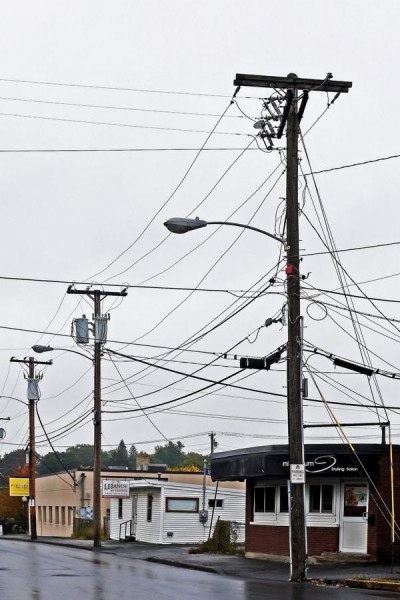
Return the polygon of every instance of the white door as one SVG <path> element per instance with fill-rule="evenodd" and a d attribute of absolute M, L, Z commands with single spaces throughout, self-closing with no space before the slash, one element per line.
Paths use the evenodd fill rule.
<path fill-rule="evenodd" d="M 346 483 L 342 484 L 341 511 L 340 538 L 340 551 L 351 553 L 367 553 L 368 531 L 368 483 L 355 482 L 353 483 Z"/>

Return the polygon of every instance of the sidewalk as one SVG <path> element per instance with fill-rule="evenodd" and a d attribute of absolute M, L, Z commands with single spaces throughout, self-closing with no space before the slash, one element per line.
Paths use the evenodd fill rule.
<path fill-rule="evenodd" d="M 32 542 L 27 535 L 6 535 L 0 537 L 0 541 L 13 540 L 29 543 L 42 543 L 112 554 L 128 559 L 137 560 L 145 560 L 177 567 L 197 570 L 244 579 L 287 582 L 289 578 L 289 563 L 251 559 L 239 556 L 211 554 L 193 554 L 189 552 L 195 546 L 169 545 L 156 545 L 138 542 L 121 543 L 109 540 L 102 542 L 101 548 L 94 549 L 91 540 L 76 540 L 68 538 L 60 538 L 40 537 L 37 541 Z M 308 581 L 322 585 L 343 585 L 395 591 L 400 591 L 400 565 L 394 565 L 393 569 L 388 565 L 382 565 L 362 563 L 332 563 L 310 565 L 307 575 Z"/>

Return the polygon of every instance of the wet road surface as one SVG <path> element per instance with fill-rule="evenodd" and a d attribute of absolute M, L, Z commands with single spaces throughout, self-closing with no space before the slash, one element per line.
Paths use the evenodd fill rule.
<path fill-rule="evenodd" d="M 37 544 L 3 541 L 0 547 L 0 599 L 7 600 L 122 600 L 128 599 L 143 600 L 255 600 L 263 599 L 274 600 L 318 600 L 322 599 L 359 600 L 399 598 L 396 593 L 319 586 L 272 581 L 246 581 L 229 577 L 151 563 L 99 552 Z"/>

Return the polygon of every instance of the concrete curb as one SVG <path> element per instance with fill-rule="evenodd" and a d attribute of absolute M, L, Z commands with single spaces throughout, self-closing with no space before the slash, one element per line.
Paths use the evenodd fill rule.
<path fill-rule="evenodd" d="M 347 587 L 369 589 L 387 591 L 400 592 L 400 581 L 393 581 L 374 579 L 345 579 L 343 582 Z"/>
<path fill-rule="evenodd" d="M 208 567 L 204 565 L 200 565 L 192 563 L 189 563 L 181 561 L 177 561 L 172 559 L 168 559 L 152 557 L 148 557 L 144 559 L 149 562 L 162 564 L 175 567 L 182 568 L 211 573 L 218 574 L 219 572 L 218 570 L 212 567 Z"/>

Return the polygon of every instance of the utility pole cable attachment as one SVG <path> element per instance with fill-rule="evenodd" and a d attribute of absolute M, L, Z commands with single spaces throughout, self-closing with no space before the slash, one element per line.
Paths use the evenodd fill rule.
<path fill-rule="evenodd" d="M 111 296 L 115 296 L 123 297 L 127 295 L 127 290 L 123 288 L 120 292 L 86 288 L 87 289 L 79 290 L 72 285 L 67 288 L 67 294 L 75 294 L 88 296 L 94 302 L 94 322 L 93 326 L 94 340 L 94 405 L 93 412 L 94 434 L 93 488 L 93 543 L 94 547 L 101 547 L 101 444 L 102 426 L 101 403 L 101 366 L 102 348 L 107 340 L 107 325 L 108 317 L 101 314 L 101 303 L 104 298 Z M 89 337 L 85 335 L 81 338 L 80 343 L 89 344 Z"/>
<path fill-rule="evenodd" d="M 286 176 L 287 264 L 286 268 L 287 284 L 288 335 L 287 354 L 287 402 L 289 459 L 291 471 L 296 471 L 296 478 L 291 476 L 289 497 L 290 509 L 289 545 L 290 549 L 291 581 L 302 581 L 306 579 L 307 542 L 304 493 L 305 476 L 304 459 L 302 397 L 302 325 L 300 307 L 299 209 L 298 198 L 298 152 L 299 122 L 303 117 L 310 92 L 317 91 L 339 93 L 347 93 L 352 86 L 352 82 L 334 81 L 331 72 L 322 80 L 300 78 L 293 72 L 286 77 L 281 77 L 245 74 L 237 74 L 234 82 L 234 86 L 247 86 L 273 89 L 275 93 L 269 100 L 264 100 L 265 117 L 254 125 L 260 132 L 261 139 L 268 138 L 270 150 L 273 138 L 281 139 L 286 126 L 286 157 L 287 161 Z M 301 97 L 300 108 L 297 103 Z M 304 477 L 298 477 L 299 471 Z M 285 95 L 282 90 L 287 90 Z"/>

